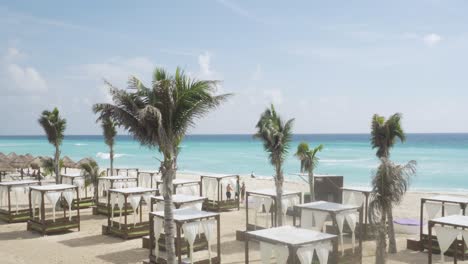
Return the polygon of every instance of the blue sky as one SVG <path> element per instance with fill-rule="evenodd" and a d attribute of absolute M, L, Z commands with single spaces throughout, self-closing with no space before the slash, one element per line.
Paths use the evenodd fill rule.
<path fill-rule="evenodd" d="M 68 134 L 100 134 L 91 109 L 92 104 L 109 100 L 103 78 L 124 89 L 128 75 L 135 75 L 149 83 L 154 66 L 162 66 L 172 71 L 179 65 L 196 78 L 223 80 L 220 92 L 232 92 L 236 96 L 219 109 L 198 122 L 192 133 L 252 133 L 259 114 L 273 101 L 284 118 L 296 118 L 294 131 L 298 133 L 368 133 L 370 118 L 375 112 L 386 116 L 398 111 L 404 114 L 404 128 L 409 132 L 468 132 L 468 34 L 467 1 L 434 0 L 394 1 L 248 1 L 223 0 L 175 1 L 0 1 L 0 134 L 42 134 L 36 121 L 41 111 L 57 106 L 68 120 Z"/>

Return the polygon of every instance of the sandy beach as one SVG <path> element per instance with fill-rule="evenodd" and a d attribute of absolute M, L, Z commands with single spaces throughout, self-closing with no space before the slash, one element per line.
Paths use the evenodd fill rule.
<path fill-rule="evenodd" d="M 139 263 L 148 258 L 148 250 L 142 248 L 142 239 L 127 240 L 101 235 L 101 227 L 108 219 L 104 216 L 96 216 L 92 215 L 91 209 L 82 210 L 81 231 L 42 237 L 38 234 L 27 231 L 25 223 L 12 224 L 0 223 L 0 257 L 1 263 L 11 264 L 16 263 L 110 263 L 116 264 L 133 263 Z M 239 211 L 225 212 L 221 214 L 221 221 L 222 263 L 244 263 L 244 243 L 235 240 L 235 230 L 243 230 L 245 226 L 245 208 Z M 419 218 L 419 202 L 421 197 L 431 196 L 437 193 L 408 192 L 402 204 L 397 207 L 394 211 L 395 218 Z M 411 236 L 398 234 L 398 242 L 399 254 L 389 255 L 390 263 L 427 263 L 427 253 L 423 253 L 406 250 L 406 239 Z M 252 179 L 245 175 L 243 179 L 246 183 L 247 189 L 266 188 L 274 188 L 272 180 L 262 179 Z M 364 263 L 373 263 L 375 241 L 365 241 L 363 249 Z M 296 190 L 307 191 L 307 186 L 301 183 L 287 181 L 284 186 L 284 190 Z M 252 243 L 251 250 L 251 263 L 260 263 L 258 245 Z M 179 174 L 179 178 L 198 178 L 194 175 Z M 439 261 L 438 254 L 433 260 Z M 446 261 L 452 260 L 447 256 Z"/>

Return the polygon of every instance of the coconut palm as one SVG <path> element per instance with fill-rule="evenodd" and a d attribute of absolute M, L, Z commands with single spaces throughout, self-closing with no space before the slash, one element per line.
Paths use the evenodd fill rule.
<path fill-rule="evenodd" d="M 175 162 L 178 145 L 185 136 L 189 128 L 195 125 L 195 120 L 203 116 L 218 106 L 230 96 L 228 94 L 220 95 L 214 95 L 218 81 L 192 79 L 178 68 L 173 76 L 163 69 L 157 68 L 154 72 L 151 87 L 146 87 L 137 77 L 130 77 L 128 91 L 117 88 L 108 83 L 113 103 L 109 104 L 95 104 L 93 110 L 99 114 L 99 119 L 111 118 L 130 133 L 141 144 L 152 149 L 157 148 L 163 157 L 160 166 L 163 183 L 162 193 L 164 198 L 164 230 L 166 238 L 167 263 L 175 264 L 173 208 L 172 202 L 173 182 L 176 172 Z"/>
<path fill-rule="evenodd" d="M 111 174 L 113 171 L 114 152 L 114 148 L 115 138 L 117 133 L 116 128 L 116 124 L 109 118 L 104 118 L 106 119 L 102 119 L 102 124 L 103 134 L 105 141 L 106 145 L 108 145 L 109 149 L 110 164 L 110 168 Z"/>
<path fill-rule="evenodd" d="M 99 195 L 98 190 L 99 181 L 99 177 L 105 176 L 105 171 L 100 171 L 100 170 L 99 166 L 95 160 L 90 159 L 86 162 L 80 164 L 79 167 L 82 171 L 83 174 L 85 178 L 85 186 L 93 185 L 94 191 L 94 201 L 97 206 L 98 203 L 98 199 Z"/>
<path fill-rule="evenodd" d="M 385 117 L 375 114 L 372 119 L 371 130 L 371 144 L 373 149 L 377 148 L 376 156 L 379 158 L 389 158 L 390 154 L 390 149 L 394 146 L 398 139 L 402 142 L 406 141 L 406 137 L 401 125 L 401 120 L 402 116 L 399 112 L 390 116 L 386 121 Z M 389 253 L 396 253 L 397 251 L 395 233 L 394 228 L 392 206 L 387 213 L 388 223 L 389 247 Z"/>
<path fill-rule="evenodd" d="M 48 140 L 50 144 L 52 144 L 55 148 L 54 160 L 54 164 L 56 179 L 56 184 L 61 182 L 59 166 L 60 154 L 60 147 L 64 138 L 64 132 L 66 128 L 66 119 L 60 117 L 59 111 L 56 107 L 51 111 L 46 111 L 48 110 L 43 111 L 38 121 L 44 130 Z"/>
<path fill-rule="evenodd" d="M 323 145 L 321 144 L 313 149 L 310 149 L 309 145 L 305 142 L 301 142 L 298 146 L 295 156 L 300 160 L 300 173 L 308 173 L 308 178 L 310 193 L 311 201 L 315 201 L 314 182 L 315 184 L 313 171 L 317 167 L 319 160 L 317 153 L 323 150 Z"/>
<path fill-rule="evenodd" d="M 369 205 L 369 214 L 371 223 L 378 226 L 376 254 L 376 264 L 384 264 L 386 261 L 386 225 L 387 213 L 391 211 L 392 207 L 400 203 L 409 186 L 411 177 L 416 173 L 416 167 L 417 163 L 413 160 L 404 165 L 395 164 L 386 158 L 380 158 L 381 162 L 372 181 L 373 190 L 371 196 L 371 201 Z"/>
<path fill-rule="evenodd" d="M 265 151 L 269 153 L 270 163 L 275 167 L 275 177 L 274 177 L 276 189 L 276 203 L 275 201 L 276 208 L 277 222 L 280 227 L 282 224 L 282 200 L 284 176 L 282 166 L 287 155 L 292 136 L 292 128 L 294 119 L 291 119 L 285 122 L 279 117 L 272 103 L 271 107 L 266 109 L 262 114 L 256 126 L 257 132 L 254 136 L 262 141 Z"/>

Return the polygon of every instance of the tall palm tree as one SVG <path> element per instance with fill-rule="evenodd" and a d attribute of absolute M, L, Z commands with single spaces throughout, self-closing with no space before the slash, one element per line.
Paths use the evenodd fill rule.
<path fill-rule="evenodd" d="M 319 152 L 323 150 L 323 145 L 321 144 L 313 149 L 310 149 L 309 145 L 305 142 L 301 142 L 298 146 L 295 156 L 300 160 L 300 172 L 303 173 L 308 172 L 308 178 L 310 193 L 311 201 L 315 201 L 315 196 L 314 185 L 315 183 L 314 178 L 314 174 L 313 172 L 317 165 L 318 165 L 319 159 L 316 155 Z"/>
<path fill-rule="evenodd" d="M 173 208 L 172 202 L 173 182 L 176 172 L 175 162 L 178 145 L 185 136 L 189 128 L 195 125 L 195 120 L 203 116 L 218 106 L 229 97 L 230 94 L 214 95 L 218 81 L 192 79 L 178 68 L 173 76 L 163 69 L 157 68 L 154 72 L 151 87 L 146 87 L 137 77 L 130 77 L 128 91 L 116 88 L 109 83 L 113 104 L 95 104 L 93 110 L 100 115 L 98 119 L 111 118 L 130 133 L 141 144 L 152 149 L 156 147 L 163 156 L 160 167 L 163 183 L 162 193 L 164 198 L 164 230 L 166 237 L 167 263 L 175 263 Z"/>
<path fill-rule="evenodd" d="M 44 130 L 46 134 L 48 140 L 50 144 L 51 144 L 55 147 L 54 162 L 55 171 L 56 179 L 56 184 L 61 183 L 60 171 L 59 167 L 60 153 L 60 147 L 64 138 L 64 132 L 66 128 L 66 119 L 61 117 L 57 108 L 55 108 L 51 111 L 46 111 L 48 110 L 43 111 L 38 121 Z"/>
<path fill-rule="evenodd" d="M 410 179 L 416 172 L 416 161 L 411 161 L 404 165 L 399 165 L 395 164 L 386 158 L 380 158 L 381 163 L 372 181 L 373 190 L 371 196 L 371 201 L 369 205 L 369 214 L 371 223 L 377 225 L 378 227 L 376 254 L 376 264 L 384 264 L 386 261 L 386 223 L 387 215 L 391 210 L 394 205 L 398 205 L 402 200 L 410 184 Z"/>
<path fill-rule="evenodd" d="M 101 125 L 103 130 L 103 134 L 105 141 L 106 145 L 110 146 L 109 147 L 110 167 L 111 175 L 113 172 L 114 150 L 115 136 L 116 138 L 117 133 L 116 129 L 116 125 L 111 118 L 107 117 L 108 118 L 102 119 L 102 123 Z"/>
<path fill-rule="evenodd" d="M 376 156 L 379 158 L 390 158 L 390 149 L 394 146 L 398 139 L 402 142 L 406 141 L 406 137 L 401 125 L 401 120 L 402 116 L 399 112 L 390 116 L 386 121 L 385 117 L 375 114 L 372 119 L 371 130 L 371 144 L 373 149 L 377 148 Z M 389 250 L 390 253 L 396 253 L 397 251 L 395 233 L 394 228 L 392 206 L 387 209 L 390 210 L 386 213 L 388 220 Z"/>
<path fill-rule="evenodd" d="M 85 178 L 85 186 L 93 185 L 94 191 L 94 201 L 97 206 L 98 202 L 99 194 L 98 189 L 99 181 L 99 177 L 105 176 L 105 171 L 101 171 L 96 161 L 92 159 L 88 161 L 79 165 L 79 167 L 82 171 L 83 174 Z"/>
<path fill-rule="evenodd" d="M 265 151 L 269 153 L 270 163 L 274 166 L 275 170 L 276 202 L 275 201 L 276 208 L 277 222 L 280 227 L 282 224 L 282 200 L 284 176 L 282 166 L 287 155 L 292 136 L 292 129 L 294 118 L 284 122 L 276 112 L 272 103 L 271 107 L 266 109 L 262 114 L 256 126 L 257 132 L 254 137 L 262 140 Z"/>

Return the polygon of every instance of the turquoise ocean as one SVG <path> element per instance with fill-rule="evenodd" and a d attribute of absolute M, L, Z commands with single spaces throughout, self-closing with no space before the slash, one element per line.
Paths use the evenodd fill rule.
<path fill-rule="evenodd" d="M 394 162 L 402 163 L 415 159 L 418 163 L 418 172 L 411 185 L 413 190 L 446 190 L 459 191 L 468 190 L 468 134 L 409 134 L 404 144 L 398 143 L 391 152 L 391 157 Z M 250 174 L 254 172 L 257 177 L 271 177 L 273 170 L 264 151 L 261 143 L 250 135 L 190 135 L 184 140 L 178 162 L 179 170 L 184 172 L 201 173 L 221 173 Z M 297 176 L 291 175 L 299 171 L 299 161 L 292 155 L 300 141 L 306 141 L 312 146 L 322 144 L 326 147 L 319 155 L 321 161 L 315 173 L 324 174 L 341 175 L 345 177 L 345 185 L 364 185 L 368 184 L 378 163 L 375 152 L 370 146 L 368 134 L 305 134 L 295 136 L 291 145 L 290 154 L 285 163 L 284 170 L 286 178 L 293 180 L 298 180 Z M 157 150 L 141 146 L 131 136 L 118 136 L 116 140 L 115 153 L 115 167 L 131 167 L 155 170 L 159 167 L 158 159 L 160 155 Z M 78 135 L 66 137 L 63 143 L 62 155 L 67 155 L 76 161 L 84 157 L 91 157 L 97 160 L 101 167 L 108 167 L 108 147 L 104 144 L 102 136 L 94 135 Z M 0 152 L 6 153 L 14 152 L 18 154 L 47 155 L 52 156 L 53 149 L 44 136 L 0 136 Z"/>

